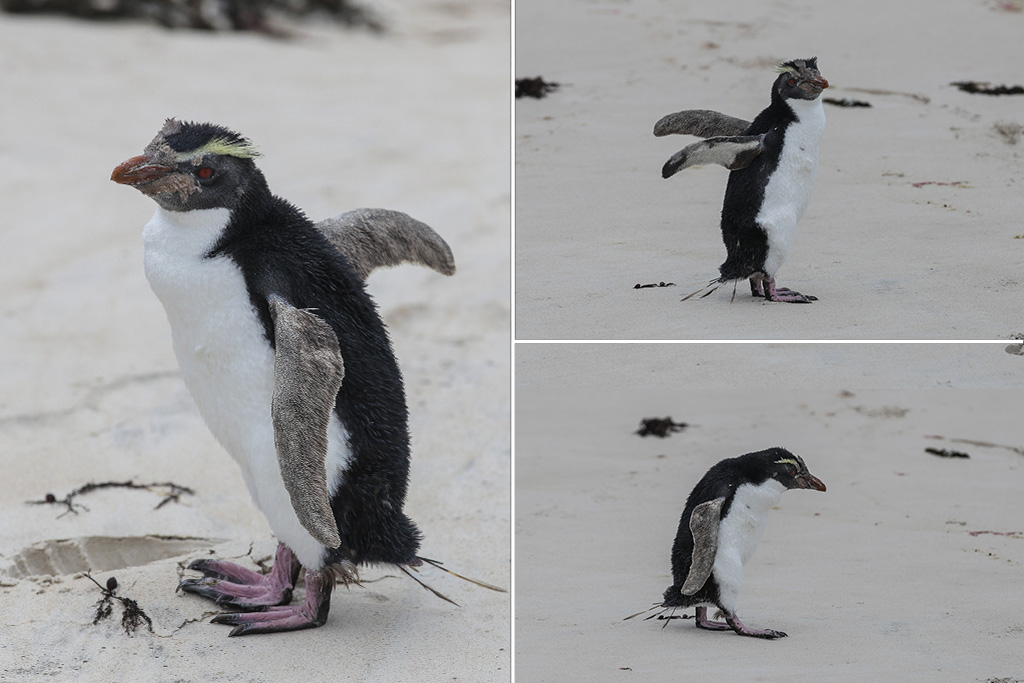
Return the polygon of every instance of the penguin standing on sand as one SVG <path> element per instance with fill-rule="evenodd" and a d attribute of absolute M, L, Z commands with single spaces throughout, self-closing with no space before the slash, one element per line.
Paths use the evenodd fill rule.
<path fill-rule="evenodd" d="M 749 278 L 752 294 L 770 301 L 809 303 L 816 298 L 776 286 L 775 276 L 790 251 L 797 224 L 809 201 L 817 172 L 819 144 L 825 127 L 825 118 L 820 94 L 829 84 L 818 71 L 816 58 L 783 62 L 778 68 L 779 75 L 772 86 L 771 103 L 751 123 L 710 110 L 687 110 L 664 116 L 655 126 L 654 135 L 687 134 L 707 138 L 683 149 L 670 158 L 663 167 L 662 176 L 667 178 L 690 166 L 716 163 L 730 169 L 721 218 L 721 226 L 728 259 L 719 267 L 720 277 L 694 294 L 714 286 L 704 297 L 724 282 Z"/>
<path fill-rule="evenodd" d="M 698 628 L 723 631 L 731 629 L 740 635 L 769 639 L 785 637 L 785 632 L 747 627 L 736 614 L 737 597 L 742 583 L 744 565 L 752 556 L 763 534 L 766 512 L 778 503 L 784 490 L 800 488 L 826 491 L 825 484 L 810 473 L 801 458 L 782 448 L 777 447 L 721 461 L 712 467 L 695 486 L 687 499 L 672 549 L 672 571 L 674 583 L 665 591 L 663 603 L 651 609 L 696 606 L 696 624 Z M 708 620 L 707 604 L 717 607 L 725 622 Z"/>
<path fill-rule="evenodd" d="M 213 622 L 235 625 L 230 635 L 297 630 L 325 624 L 335 582 L 355 581 L 359 564 L 382 563 L 407 568 L 435 562 L 417 556 L 422 534 L 403 512 L 409 472 L 409 438 L 403 382 L 385 327 L 362 281 L 373 268 L 412 260 L 451 275 L 455 266 L 448 245 L 429 227 L 399 212 L 363 209 L 314 225 L 295 206 L 272 194 L 253 160 L 258 153 L 246 138 L 221 126 L 169 120 L 142 154 L 117 166 L 110 179 L 136 188 L 156 201 L 158 209 L 144 230 L 146 276 L 167 313 L 181 374 L 208 427 L 239 465 L 254 502 L 263 511 L 279 543 L 273 568 L 267 576 L 220 560 L 197 560 L 189 566 L 205 576 L 186 579 L 178 587 L 240 612 L 218 615 Z M 303 566 L 307 596 L 303 604 L 291 605 L 292 590 Z"/>

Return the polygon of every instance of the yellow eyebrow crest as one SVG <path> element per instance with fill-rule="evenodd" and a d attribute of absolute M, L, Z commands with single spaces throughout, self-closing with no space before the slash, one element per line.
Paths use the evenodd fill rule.
<path fill-rule="evenodd" d="M 257 148 L 251 143 L 247 141 L 234 141 L 222 137 L 211 139 L 209 142 L 194 150 L 176 155 L 178 161 L 187 161 L 210 154 L 225 156 L 231 156 L 244 159 L 250 159 L 259 156 Z"/>

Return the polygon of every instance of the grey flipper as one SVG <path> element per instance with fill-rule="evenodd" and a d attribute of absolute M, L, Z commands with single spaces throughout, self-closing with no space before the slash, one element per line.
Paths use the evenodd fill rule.
<path fill-rule="evenodd" d="M 677 172 L 693 165 L 718 164 L 732 170 L 748 167 L 764 148 L 764 135 L 754 135 L 752 136 L 724 137 L 713 137 L 687 146 L 671 157 L 664 165 L 662 171 L 663 178 L 669 178 Z"/>
<path fill-rule="evenodd" d="M 431 268 L 445 275 L 452 275 L 455 271 L 455 262 L 449 246 L 433 229 L 401 212 L 382 209 L 364 209 L 350 211 L 319 222 L 316 226 L 328 239 L 332 245 L 345 255 L 363 280 L 375 269 L 382 266 L 394 266 L 406 262 L 417 263 Z"/>
<path fill-rule="evenodd" d="M 675 113 L 666 115 L 655 124 L 654 131 L 654 136 L 663 136 L 671 134 L 686 134 L 705 138 L 719 136 L 739 136 L 744 134 L 750 126 L 750 122 L 710 110 L 685 110 Z"/>
<path fill-rule="evenodd" d="M 282 477 L 293 507 L 303 527 L 322 545 L 335 549 L 342 543 L 330 504 L 325 463 L 328 447 L 328 426 L 344 373 L 343 361 L 336 335 L 328 324 L 310 311 L 297 309 L 277 295 L 271 295 L 268 302 L 274 325 L 275 349 L 274 391 L 272 401 L 272 418 L 276 448 Z"/>
<path fill-rule="evenodd" d="M 696 506 L 691 515 L 689 524 L 694 540 L 694 548 L 689 572 L 680 592 L 685 595 L 693 595 L 701 589 L 712 572 L 718 545 L 718 537 L 721 508 L 726 497 L 720 497 Z"/>

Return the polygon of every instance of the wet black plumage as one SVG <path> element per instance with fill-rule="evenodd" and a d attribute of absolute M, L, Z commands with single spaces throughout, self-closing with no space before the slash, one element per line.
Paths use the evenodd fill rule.
<path fill-rule="evenodd" d="M 335 403 L 335 412 L 348 431 L 352 461 L 331 501 L 342 542 L 340 548 L 330 550 L 328 562 L 414 564 L 421 536 L 413 523 L 402 511 L 407 489 L 410 458 L 408 419 L 402 377 L 384 325 L 364 284 L 342 254 L 336 250 L 299 209 L 271 193 L 261 172 L 249 161 L 253 173 L 220 241 L 210 253 L 231 257 L 240 268 L 269 342 L 274 345 L 274 331 L 267 300 L 272 293 L 283 297 L 298 309 L 313 308 L 334 330 L 345 362 L 345 377 Z"/>

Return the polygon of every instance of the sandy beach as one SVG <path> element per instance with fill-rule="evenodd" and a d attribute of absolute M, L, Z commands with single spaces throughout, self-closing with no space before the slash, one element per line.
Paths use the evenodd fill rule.
<path fill-rule="evenodd" d="M 508 3 L 377 4 L 392 30 L 381 36 L 326 25 L 298 24 L 290 41 L 242 33 L 171 32 L 151 25 L 0 15 L 0 67 L 4 74 L 0 168 L 2 281 L 0 378 L 0 681 L 18 681 L 509 680 L 510 660 L 510 596 L 483 590 L 432 569 L 421 577 L 462 606 L 442 602 L 392 568 L 363 568 L 363 586 L 336 590 L 327 626 L 297 633 L 228 639 L 228 628 L 207 623 L 218 610 L 208 600 L 173 592 L 189 561 L 213 555 L 259 567 L 271 560 L 275 544 L 234 463 L 208 433 L 179 376 L 164 312 L 143 275 L 141 229 L 155 209 L 152 200 L 108 180 L 114 166 L 143 149 L 168 116 L 219 123 L 241 131 L 259 146 L 269 186 L 318 220 L 360 206 L 401 210 L 433 226 L 451 244 L 459 271 L 451 279 L 411 265 L 373 273 L 368 284 L 387 324 L 405 378 L 414 448 L 407 512 L 425 534 L 421 553 L 469 576 L 510 588 L 510 257 Z M 133 599 L 152 621 L 127 635 L 121 626 L 123 603 L 113 601 L 111 616 L 94 623 L 103 592 L 79 573 L 88 570 L 102 585 L 115 576 L 118 596 Z M 76 497 L 77 515 L 56 504 L 28 505 L 52 493 L 58 499 L 91 482 L 175 483 L 192 491 L 157 508 L 171 489 L 102 488 Z"/>
<path fill-rule="evenodd" d="M 516 676 L 525 682 L 729 680 L 742 681 L 1021 681 L 1024 622 L 1017 606 L 1024 551 L 1024 441 L 1016 414 L 1022 360 L 997 345 L 519 345 L 516 349 Z M 721 459 L 778 445 L 800 454 L 828 491 L 788 491 L 769 514 L 764 539 L 745 572 L 737 611 L 748 625 L 785 630 L 788 638 L 766 641 L 695 629 L 692 621 L 622 620 L 656 603 L 671 582 L 670 550 L 687 494 L 708 468 Z M 635 435 L 641 418 L 669 416 L 690 426 L 664 439 Z M 926 452 L 925 447 L 966 452 L 970 458 L 941 458 Z"/>
<path fill-rule="evenodd" d="M 566 5 L 527 0 L 516 4 L 516 78 L 541 76 L 562 86 L 545 98 L 516 100 L 516 338 L 521 339 L 1002 339 L 1021 332 L 1022 196 L 1021 96 L 968 95 L 949 84 L 958 81 L 988 81 L 992 86 L 1021 84 L 1016 52 L 1024 22 L 1019 2 L 930 3 L 920 0 L 901 2 L 763 4 L 756 1 L 676 3 L 665 0 L 604 0 Z M 824 96 L 866 101 L 871 108 L 843 108 L 827 104 L 816 189 L 777 282 L 820 299 L 812 305 L 767 304 L 752 298 L 743 283 L 733 304 L 729 284 L 704 300 L 679 301 L 715 277 L 726 256 L 718 223 L 728 171 L 718 166 L 688 169 L 665 181 L 660 167 L 673 153 L 697 139 L 689 136 L 653 137 L 652 127 L 661 116 L 684 109 L 708 108 L 749 120 L 767 105 L 778 62 L 815 55 L 831 85 Z M 672 282 L 675 287 L 634 289 L 637 284 Z"/>

